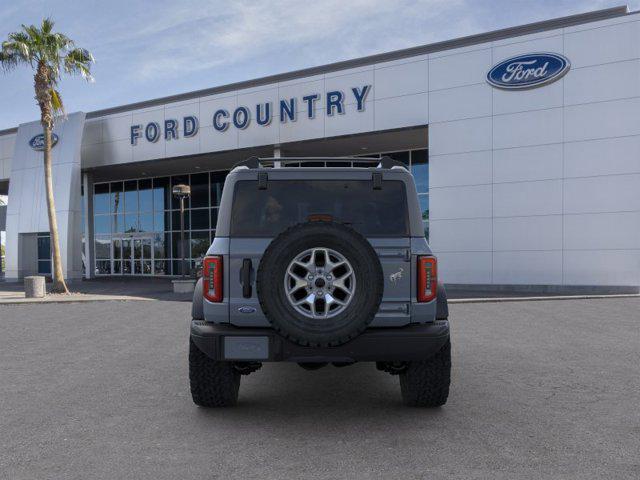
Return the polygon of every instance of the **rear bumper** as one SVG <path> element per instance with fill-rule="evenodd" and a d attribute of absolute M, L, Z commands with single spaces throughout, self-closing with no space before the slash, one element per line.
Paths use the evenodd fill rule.
<path fill-rule="evenodd" d="M 445 343 L 449 336 L 449 322 L 445 320 L 438 320 L 430 324 L 411 325 L 399 328 L 370 328 L 362 334 L 344 345 L 333 347 L 306 347 L 290 342 L 269 328 L 247 328 L 209 323 L 199 320 L 191 320 L 191 337 L 200 350 L 214 360 L 245 361 L 333 362 L 372 361 L 405 361 L 426 359 L 438 351 Z"/>

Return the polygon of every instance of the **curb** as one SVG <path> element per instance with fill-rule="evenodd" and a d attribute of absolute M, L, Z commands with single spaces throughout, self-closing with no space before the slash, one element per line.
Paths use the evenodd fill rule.
<path fill-rule="evenodd" d="M 27 298 L 20 299 L 0 300 L 0 306 L 5 305 L 22 305 L 45 304 L 77 303 L 101 302 L 112 301 L 152 301 L 155 299 L 142 297 L 114 296 L 113 297 L 95 298 L 70 298 L 50 299 L 46 298 L 40 299 L 25 299 Z"/>
<path fill-rule="evenodd" d="M 640 294 L 614 294 L 610 295 L 575 295 L 553 296 L 521 297 L 501 297 L 491 298 L 487 297 L 455 299 L 448 299 L 449 304 L 482 303 L 498 303 L 515 302 L 538 301 L 578 300 L 581 299 L 604 299 L 627 298 L 640 298 Z"/>

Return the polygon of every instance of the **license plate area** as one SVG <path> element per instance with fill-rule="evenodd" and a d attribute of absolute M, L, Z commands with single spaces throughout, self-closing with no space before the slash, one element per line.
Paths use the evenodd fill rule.
<path fill-rule="evenodd" d="M 267 360 L 269 357 L 269 336 L 225 336 L 223 340 L 224 356 L 224 360 Z"/>

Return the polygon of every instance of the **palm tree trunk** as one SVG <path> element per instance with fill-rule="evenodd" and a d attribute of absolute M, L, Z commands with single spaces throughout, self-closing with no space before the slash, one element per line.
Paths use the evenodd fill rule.
<path fill-rule="evenodd" d="M 68 289 L 65 282 L 62 267 L 59 240 L 57 221 L 53 191 L 52 176 L 51 147 L 51 137 L 52 131 L 51 126 L 43 122 L 45 142 L 44 157 L 44 166 L 47 206 L 50 232 L 50 236 L 52 251 L 53 281 L 52 292 L 57 293 L 69 293 Z"/>

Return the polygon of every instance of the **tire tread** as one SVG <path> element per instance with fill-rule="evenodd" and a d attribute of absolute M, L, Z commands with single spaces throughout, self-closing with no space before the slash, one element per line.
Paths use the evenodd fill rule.
<path fill-rule="evenodd" d="M 224 362 L 212 360 L 197 347 L 190 337 L 189 356 L 189 370 L 190 386 L 193 402 L 201 407 L 217 407 L 232 406 L 237 403 L 240 381 L 240 373 L 236 370 L 231 362 Z"/>
<path fill-rule="evenodd" d="M 448 400 L 451 374 L 451 344 L 449 339 L 439 351 L 427 360 L 409 362 L 406 371 L 400 374 L 400 383 L 403 402 L 406 406 L 427 407 L 438 407 L 444 405 Z"/>

